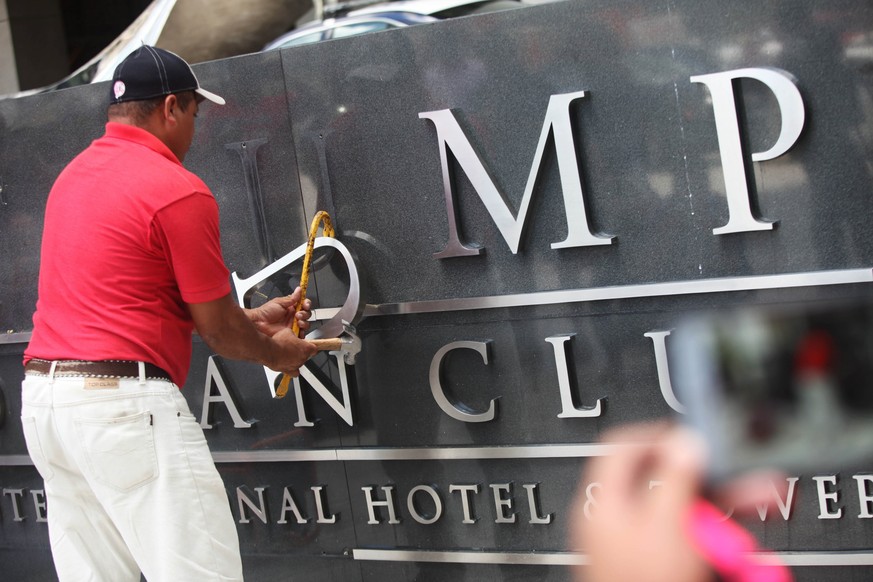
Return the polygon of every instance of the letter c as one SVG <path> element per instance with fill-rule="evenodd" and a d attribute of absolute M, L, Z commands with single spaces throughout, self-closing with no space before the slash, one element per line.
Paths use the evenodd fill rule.
<path fill-rule="evenodd" d="M 493 420 L 496 415 L 496 399 L 491 399 L 488 411 L 483 413 L 474 413 L 462 403 L 450 401 L 442 387 L 442 363 L 448 353 L 456 349 L 471 349 L 480 353 L 484 363 L 488 365 L 488 350 L 491 342 L 458 341 L 450 343 L 439 350 L 432 359 L 429 376 L 431 389 L 434 399 L 443 411 L 451 417 L 462 422 L 487 422 Z"/>

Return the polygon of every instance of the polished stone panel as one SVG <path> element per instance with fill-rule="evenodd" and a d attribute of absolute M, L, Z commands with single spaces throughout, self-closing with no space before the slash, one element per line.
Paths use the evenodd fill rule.
<path fill-rule="evenodd" d="M 869 294 L 873 281 L 871 85 L 873 9 L 866 2 L 665 2 L 566 1 L 196 65 L 202 84 L 226 98 L 227 106 L 205 105 L 186 165 L 211 185 L 221 209 L 223 251 L 230 269 L 244 280 L 303 244 L 315 212 L 327 210 L 362 279 L 362 316 L 354 322 L 364 344 L 354 366 L 340 367 L 334 357 L 320 354 L 310 365 L 312 384 L 273 400 L 266 375 L 257 365 L 216 358 L 198 338 L 184 395 L 204 425 L 238 523 L 247 578 L 276 579 L 291 571 L 309 580 L 569 580 L 568 505 L 584 482 L 581 471 L 603 431 L 620 423 L 672 417 L 670 388 L 659 381 L 657 342 L 691 313 L 746 304 L 769 305 Z M 14 521 L 14 492 L 0 498 L 0 559 L 24 573 L 35 567 L 13 556 L 47 555 L 47 536 L 30 496 L 41 484 L 27 460 L 19 422 L 21 358 L 35 300 L 41 220 L 48 189 L 67 161 L 102 132 L 106 84 L 0 102 L 0 230 L 4 268 L 0 273 L 0 353 L 0 487 L 23 492 L 24 521 Z M 798 580 L 840 580 L 870 577 L 872 531 L 858 483 L 871 467 L 846 467 L 832 486 L 840 518 L 823 520 L 816 474 L 799 476 L 791 518 L 746 522 L 767 546 L 777 552 L 799 552 L 821 566 L 793 568 Z M 804 127 L 788 152 L 766 162 L 751 159 L 777 142 L 783 113 L 771 87 L 750 77 L 731 82 L 742 157 L 726 161 L 710 86 L 691 78 L 748 68 L 785 70 L 803 101 Z M 324 319 L 345 301 L 350 275 L 338 252 L 317 253 L 309 292 Z M 731 219 L 726 186 L 747 188 L 749 213 L 767 230 L 716 234 Z M 297 261 L 260 285 L 251 303 L 292 290 L 301 275 Z M 552 96 L 575 94 L 553 126 L 544 126 Z M 443 258 L 454 220 L 458 242 L 481 253 Z M 586 247 L 552 248 L 580 228 L 594 237 Z M 861 553 L 863 566 L 844 567 L 845 551 Z M 455 212 L 447 211 L 442 153 Z M 583 203 L 588 225 L 567 224 L 567 214 L 578 217 Z M 445 151 L 440 142 L 453 128 L 459 132 Z M 584 203 L 571 192 L 576 177 Z"/>

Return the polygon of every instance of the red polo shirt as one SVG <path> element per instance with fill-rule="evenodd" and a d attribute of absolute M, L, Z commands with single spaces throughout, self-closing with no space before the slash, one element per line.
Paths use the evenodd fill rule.
<path fill-rule="evenodd" d="M 121 360 L 145 360 L 166 370 L 178 386 L 183 385 L 190 365 L 193 323 L 186 304 L 212 301 L 230 293 L 229 275 L 220 249 L 218 205 L 209 189 L 198 177 L 184 168 L 174 154 L 156 137 L 140 128 L 109 122 L 105 134 L 75 158 L 59 176 L 50 193 L 45 214 L 37 304 L 32 337 L 24 359 Z"/>

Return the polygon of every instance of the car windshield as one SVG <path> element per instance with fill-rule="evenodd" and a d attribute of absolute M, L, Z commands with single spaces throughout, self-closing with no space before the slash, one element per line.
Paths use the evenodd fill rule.
<path fill-rule="evenodd" d="M 395 27 L 385 21 L 375 21 L 373 22 L 367 22 L 350 24 L 336 27 L 333 31 L 333 38 L 340 38 L 358 35 L 367 33 L 380 31 Z"/>
<path fill-rule="evenodd" d="M 353 0 L 325 7 L 325 20 L 312 21 L 296 31 L 289 32 L 267 44 L 264 50 L 271 50 L 313 43 L 323 40 L 343 38 L 431 22 L 438 20 L 523 7 L 525 3 L 519 0 L 441 0 L 434 2 L 423 2 L 416 0 L 400 0 L 396 2 L 372 2 L 368 0 Z"/>
<path fill-rule="evenodd" d="M 62 81 L 53 86 L 54 89 L 61 89 L 83 85 L 91 83 L 97 72 L 101 61 L 93 61 L 83 67 Z"/>
<path fill-rule="evenodd" d="M 469 4 L 454 7 L 432 13 L 432 15 L 440 19 L 445 19 L 461 17 L 471 15 L 488 13 L 523 7 L 525 5 L 517 0 L 493 0 L 495 1 Z"/>
<path fill-rule="evenodd" d="M 284 42 L 271 48 L 282 48 L 284 47 L 301 45 L 313 43 L 321 40 L 323 35 L 322 31 L 312 33 L 292 38 L 291 38 Z"/>

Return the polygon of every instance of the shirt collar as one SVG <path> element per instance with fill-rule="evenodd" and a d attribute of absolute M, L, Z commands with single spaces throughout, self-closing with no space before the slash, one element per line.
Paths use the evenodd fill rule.
<path fill-rule="evenodd" d="M 105 137 L 115 138 L 133 142 L 146 147 L 165 157 L 169 160 L 180 165 L 181 163 L 172 151 L 159 139 L 154 135 L 144 129 L 136 126 L 115 122 L 107 122 L 105 133 Z"/>

